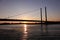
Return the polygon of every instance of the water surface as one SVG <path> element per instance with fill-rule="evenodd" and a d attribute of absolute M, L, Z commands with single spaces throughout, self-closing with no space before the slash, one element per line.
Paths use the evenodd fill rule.
<path fill-rule="evenodd" d="M 0 29 L 2 29 L 2 30 L 8 30 L 8 32 L 5 31 L 5 32 L 3 31 L 5 35 L 6 34 L 7 35 L 8 34 L 10 36 L 10 35 L 13 35 L 13 37 L 9 37 L 13 39 L 14 37 L 17 38 L 18 37 L 19 39 L 16 39 L 16 40 L 50 40 L 51 38 L 55 40 L 59 40 L 60 37 L 60 24 L 53 24 L 53 25 L 44 25 L 44 24 L 41 25 L 41 24 L 39 24 L 37 25 L 35 24 L 35 25 L 20 24 L 20 25 L 0 25 Z M 12 32 L 11 31 L 9 32 L 9 30 L 15 30 Z M 2 34 L 2 32 L 0 32 Z M 20 35 L 20 37 L 18 37 Z M 50 39 L 47 38 L 50 38 Z M 0 30 L 1 31 L 1 30 Z M 8 32 L 9 32 L 9 33 Z M 15 35 L 16 35 L 16 36 Z M 0 36 L 1 37 L 1 36 Z M 15 39 L 14 40 L 15 40 Z"/>

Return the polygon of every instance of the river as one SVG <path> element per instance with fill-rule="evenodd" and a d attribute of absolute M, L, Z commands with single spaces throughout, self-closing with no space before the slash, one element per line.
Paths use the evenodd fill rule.
<path fill-rule="evenodd" d="M 20 25 L 0 25 L 0 29 L 2 29 L 0 30 L 0 35 L 2 34 L 4 37 L 2 37 L 2 39 L 5 37 L 4 34 L 7 36 L 7 34 L 10 36 L 10 35 L 13 35 L 13 37 L 9 37 L 11 40 L 13 40 L 13 38 L 14 38 L 14 40 L 15 40 L 15 38 L 17 38 L 17 37 L 15 37 L 15 35 L 18 36 L 20 35 L 20 37 L 18 37 L 18 39 L 16 39 L 16 40 L 51 40 L 52 38 L 53 40 L 60 40 L 60 24 L 51 24 L 51 25 L 45 25 L 43 24 L 41 25 L 41 24 L 28 25 L 28 24 L 20 24 Z M 9 30 L 15 30 L 13 32 L 10 31 L 9 33 Z M 5 30 L 5 31 L 1 32 L 1 30 Z M 6 32 L 6 30 L 8 30 L 8 32 Z M 3 32 L 5 32 L 3 33 Z M 15 31 L 15 32 L 14 32 Z M 18 35 L 17 35 L 18 34 Z M 1 36 L 0 36 L 1 37 Z M 15 37 L 15 38 L 14 37 Z M 12 39 L 11 38 L 12 38 Z"/>

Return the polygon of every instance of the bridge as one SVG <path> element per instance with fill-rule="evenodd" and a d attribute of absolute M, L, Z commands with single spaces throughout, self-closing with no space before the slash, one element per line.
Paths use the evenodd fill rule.
<path fill-rule="evenodd" d="M 0 21 L 21 21 L 32 22 L 42 22 L 39 20 L 26 20 L 14 19 L 0 19 Z"/>
<path fill-rule="evenodd" d="M 8 18 L 14 17 L 19 15 L 23 15 L 21 14 L 19 14 L 11 16 L 4 18 L 1 19 L 0 17 L 0 21 L 7 21 L 5 22 L 10 21 L 22 22 L 31 22 L 38 23 L 42 23 L 47 22 L 47 11 L 45 6 L 45 21 L 42 20 L 42 16 L 43 18 L 42 13 L 42 8 L 40 8 L 40 15 L 39 13 L 40 17 L 41 20 L 27 20 L 15 19 L 10 19 Z M 33 12 L 37 11 L 37 9 L 32 11 L 26 12 L 26 14 L 30 12 L 31 12 L 35 11 Z M 25 14 L 25 13 L 24 12 L 24 14 Z"/>

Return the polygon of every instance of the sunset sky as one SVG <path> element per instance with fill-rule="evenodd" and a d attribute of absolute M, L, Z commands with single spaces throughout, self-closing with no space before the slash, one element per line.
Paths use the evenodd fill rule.
<path fill-rule="evenodd" d="M 0 0 L 0 18 L 10 18 L 11 20 L 11 18 L 15 19 L 19 19 L 30 20 L 40 20 L 40 8 L 42 8 L 43 14 L 43 21 L 45 17 L 44 14 L 45 16 L 44 11 L 44 7 L 46 6 L 47 7 L 48 21 L 60 21 L 60 0 Z"/>

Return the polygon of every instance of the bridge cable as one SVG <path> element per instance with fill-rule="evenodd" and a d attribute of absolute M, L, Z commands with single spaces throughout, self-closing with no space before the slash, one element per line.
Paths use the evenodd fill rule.
<path fill-rule="evenodd" d="M 5 19 L 13 17 L 24 14 L 30 13 L 38 10 L 39 9 L 35 9 L 35 10 L 30 11 L 22 13 L 23 14 L 12 15 L 14 16 L 5 17 Z"/>

